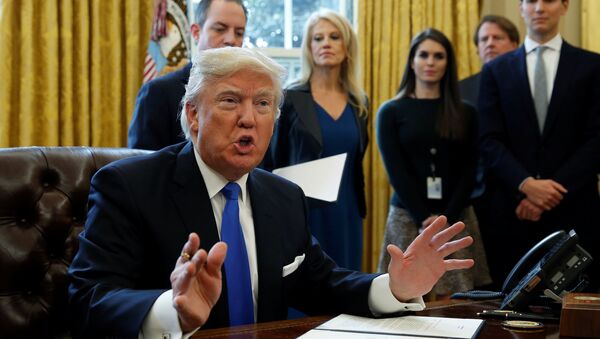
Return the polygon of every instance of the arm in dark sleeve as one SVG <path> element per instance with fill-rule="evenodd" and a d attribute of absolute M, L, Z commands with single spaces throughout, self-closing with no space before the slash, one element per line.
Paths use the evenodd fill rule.
<path fill-rule="evenodd" d="M 422 199 L 420 199 L 417 192 L 419 192 L 416 181 L 408 170 L 406 157 L 398 140 L 398 134 L 400 129 L 396 122 L 395 115 L 395 108 L 388 102 L 382 106 L 378 112 L 376 128 L 376 134 L 382 159 L 388 175 L 389 180 L 394 190 L 419 226 L 430 214 Z"/>
<path fill-rule="evenodd" d="M 491 171 L 506 184 L 509 188 L 514 190 L 515 197 L 519 194 L 518 187 L 523 180 L 532 175 L 525 168 L 513 155 L 507 146 L 507 129 L 511 126 L 505 126 L 501 104 L 501 100 L 512 100 L 509 98 L 500 98 L 500 95 L 496 76 L 487 63 L 483 68 L 481 75 L 480 92 L 478 106 L 479 115 L 480 141 L 480 146 L 483 158 L 487 168 Z"/>
<path fill-rule="evenodd" d="M 286 229 L 286 238 L 302 241 L 306 258 L 298 270 L 299 279 L 295 283 L 288 295 L 290 299 L 290 305 L 310 315 L 346 313 L 363 316 L 372 316 L 368 303 L 369 292 L 373 279 L 380 274 L 369 274 L 353 271 L 340 267 L 323 251 L 318 242 L 310 233 L 308 226 L 308 217 L 309 213 L 307 201 L 301 189 L 297 187 L 295 201 L 302 200 L 304 204 L 293 204 L 294 206 L 303 207 L 303 211 L 290 211 L 290 215 L 302 216 L 289 222 Z"/>
<path fill-rule="evenodd" d="M 474 108 L 470 105 L 464 103 L 466 121 L 468 128 L 466 138 L 468 141 L 466 145 L 468 155 L 465 163 L 457 165 L 462 167 L 460 178 L 456 188 L 452 194 L 447 207 L 444 213 L 447 217 L 450 224 L 456 222 L 464 208 L 469 204 L 470 196 L 474 186 L 478 155 L 477 133 L 477 114 Z"/>
<path fill-rule="evenodd" d="M 163 80 L 158 78 L 143 85 L 138 94 L 136 100 L 132 118 L 129 128 L 128 135 L 128 147 L 139 149 L 157 150 L 173 143 L 170 136 L 170 130 L 173 122 L 169 120 L 173 118 L 170 108 L 168 96 L 163 87 Z"/>
<path fill-rule="evenodd" d="M 586 72 L 586 79 L 589 80 L 579 84 L 580 88 L 575 91 L 585 91 L 584 99 L 586 103 L 580 106 L 585 110 L 582 126 L 583 142 L 579 148 L 575 149 L 570 159 L 563 164 L 557 171 L 553 177 L 553 179 L 563 185 L 570 192 L 577 191 L 589 186 L 590 178 L 595 178 L 600 171 L 600 80 L 600 55 L 588 53 L 589 59 L 585 60 L 580 63 Z M 567 110 L 560 113 L 563 114 L 574 114 Z M 583 112 L 576 112 L 580 114 Z"/>
<path fill-rule="evenodd" d="M 70 282 L 69 293 L 69 304 L 74 331 L 83 337 L 100 335 L 136 338 L 147 313 L 163 290 L 138 290 L 143 269 L 144 253 L 142 239 L 143 230 L 139 229 L 140 223 L 135 223 L 130 216 L 138 210 L 127 189 L 127 183 L 115 167 L 107 167 L 96 174 L 92 180 L 89 201 L 90 208 L 84 230 L 79 239 L 79 250 L 69 269 Z"/>

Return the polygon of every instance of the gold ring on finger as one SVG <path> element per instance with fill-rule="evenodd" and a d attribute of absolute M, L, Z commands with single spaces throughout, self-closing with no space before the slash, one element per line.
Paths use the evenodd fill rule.
<path fill-rule="evenodd" d="M 191 259 L 191 255 L 188 253 L 184 251 L 183 252 L 182 250 L 181 255 L 180 255 L 184 262 L 189 261 Z"/>

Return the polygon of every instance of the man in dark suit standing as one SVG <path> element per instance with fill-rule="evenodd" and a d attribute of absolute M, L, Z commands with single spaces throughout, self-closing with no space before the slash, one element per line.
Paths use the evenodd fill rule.
<path fill-rule="evenodd" d="M 600 56 L 572 46 L 563 40 L 558 30 L 560 18 L 568 12 L 569 0 L 520 1 L 520 11 L 527 27 L 527 35 L 523 46 L 486 64 L 482 70 L 479 104 L 481 131 L 481 146 L 485 162 L 491 174 L 488 183 L 494 223 L 488 230 L 493 236 L 495 246 L 487 249 L 493 279 L 500 284 L 517 260 L 537 242 L 556 230 L 574 228 L 580 237 L 580 244 L 596 258 L 595 263 L 588 269 L 594 286 L 598 286 L 600 252 L 596 242 L 600 235 L 600 223 L 595 215 L 600 208 L 597 179 L 600 166 Z M 510 244 L 510 251 L 505 247 Z"/>
<path fill-rule="evenodd" d="M 518 47 L 520 40 L 519 33 L 516 27 L 511 21 L 504 17 L 496 15 L 486 15 L 481 20 L 475 31 L 473 38 L 473 42 L 477 48 L 479 58 L 484 64 L 505 53 L 512 51 Z M 459 86 L 461 98 L 476 107 L 478 101 L 480 82 L 480 73 L 475 74 L 460 81 Z"/>
<path fill-rule="evenodd" d="M 516 27 L 511 21 L 504 17 L 496 15 L 487 15 L 482 18 L 473 35 L 473 41 L 477 49 L 478 55 L 484 65 L 499 56 L 508 52 L 512 51 L 518 47 L 520 38 L 519 33 Z M 471 196 L 474 209 L 477 217 L 485 247 L 495 239 L 488 237 L 488 227 L 490 223 L 490 209 L 494 207 L 490 205 L 488 196 L 486 193 L 486 178 L 485 167 L 480 156 L 478 163 L 475 185 Z M 459 88 L 462 99 L 476 107 L 478 102 L 481 72 L 459 81 Z"/>
<path fill-rule="evenodd" d="M 447 270 L 470 268 L 474 260 L 444 260 L 446 256 L 473 243 L 470 237 L 451 241 L 465 226 L 460 222 L 444 229 L 447 219 L 439 216 L 404 252 L 394 245 L 387 247 L 392 258 L 387 275 L 361 273 L 338 267 L 320 248 L 307 227 L 308 210 L 305 196 L 298 186 L 271 173 L 255 168 L 262 159 L 269 145 L 282 96 L 281 83 L 285 70 L 274 61 L 251 49 L 228 47 L 204 51 L 195 59 L 183 100 L 182 129 L 190 141 L 170 146 L 152 154 L 113 163 L 99 171 L 92 179 L 88 216 L 78 252 L 70 268 L 70 305 L 75 333 L 82 336 L 157 337 L 177 338 L 203 328 L 285 319 L 289 305 L 309 314 L 336 314 L 341 312 L 367 316 L 424 308 L 422 297 Z M 238 243 L 232 237 L 232 224 L 237 228 Z M 233 255 L 247 258 L 227 261 Z M 239 322 L 240 314 L 247 318 Z"/>
<path fill-rule="evenodd" d="M 184 141 L 185 138 L 181 129 L 178 117 L 181 110 L 181 102 L 190 73 L 191 63 L 181 69 L 155 79 L 143 85 L 138 94 L 128 134 L 128 147 L 142 149 L 155 150 Z M 196 6 L 194 13 L 194 22 L 190 28 L 192 37 L 196 44 L 198 52 L 208 49 L 229 46 L 242 46 L 247 20 L 247 10 L 242 0 L 202 0 Z"/>

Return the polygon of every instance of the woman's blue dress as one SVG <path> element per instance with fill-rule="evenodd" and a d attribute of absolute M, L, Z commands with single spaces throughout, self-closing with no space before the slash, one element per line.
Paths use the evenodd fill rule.
<path fill-rule="evenodd" d="M 341 116 L 335 121 L 319 104 L 315 104 L 323 141 L 322 158 L 347 152 L 347 157 L 340 186 L 337 202 L 333 203 L 325 203 L 311 209 L 309 219 L 309 225 L 312 232 L 328 255 L 333 258 L 339 266 L 355 270 L 361 270 L 362 252 L 362 221 L 357 204 L 357 195 L 362 189 L 354 186 L 352 177 L 356 176 L 354 162 L 359 160 L 359 133 L 356 118 L 350 104 L 347 104 Z"/>

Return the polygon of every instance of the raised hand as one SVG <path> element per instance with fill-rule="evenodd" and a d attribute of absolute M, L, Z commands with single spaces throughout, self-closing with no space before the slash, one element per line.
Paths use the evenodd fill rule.
<path fill-rule="evenodd" d="M 195 233 L 191 233 L 188 240 L 183 247 L 182 253 L 170 277 L 173 294 L 173 306 L 177 310 L 182 332 L 186 333 L 204 324 L 207 320 L 211 310 L 219 298 L 222 288 L 221 266 L 224 262 L 227 250 L 227 245 L 221 241 L 215 244 L 208 253 L 200 248 L 200 237 Z"/>
<path fill-rule="evenodd" d="M 418 233 L 422 233 L 424 229 L 433 223 L 434 221 L 439 215 L 431 215 L 425 219 L 422 223 L 421 227 L 419 228 Z"/>
<path fill-rule="evenodd" d="M 391 259 L 388 269 L 390 280 L 391 291 L 398 300 L 405 301 L 422 296 L 430 291 L 436 283 L 446 271 L 473 267 L 474 263 L 473 259 L 443 259 L 449 255 L 472 244 L 473 239 L 469 236 L 453 241 L 449 241 L 464 229 L 465 225 L 461 221 L 445 229 L 447 221 L 445 216 L 440 216 L 417 237 L 404 252 L 391 243 L 387 248 Z"/>

